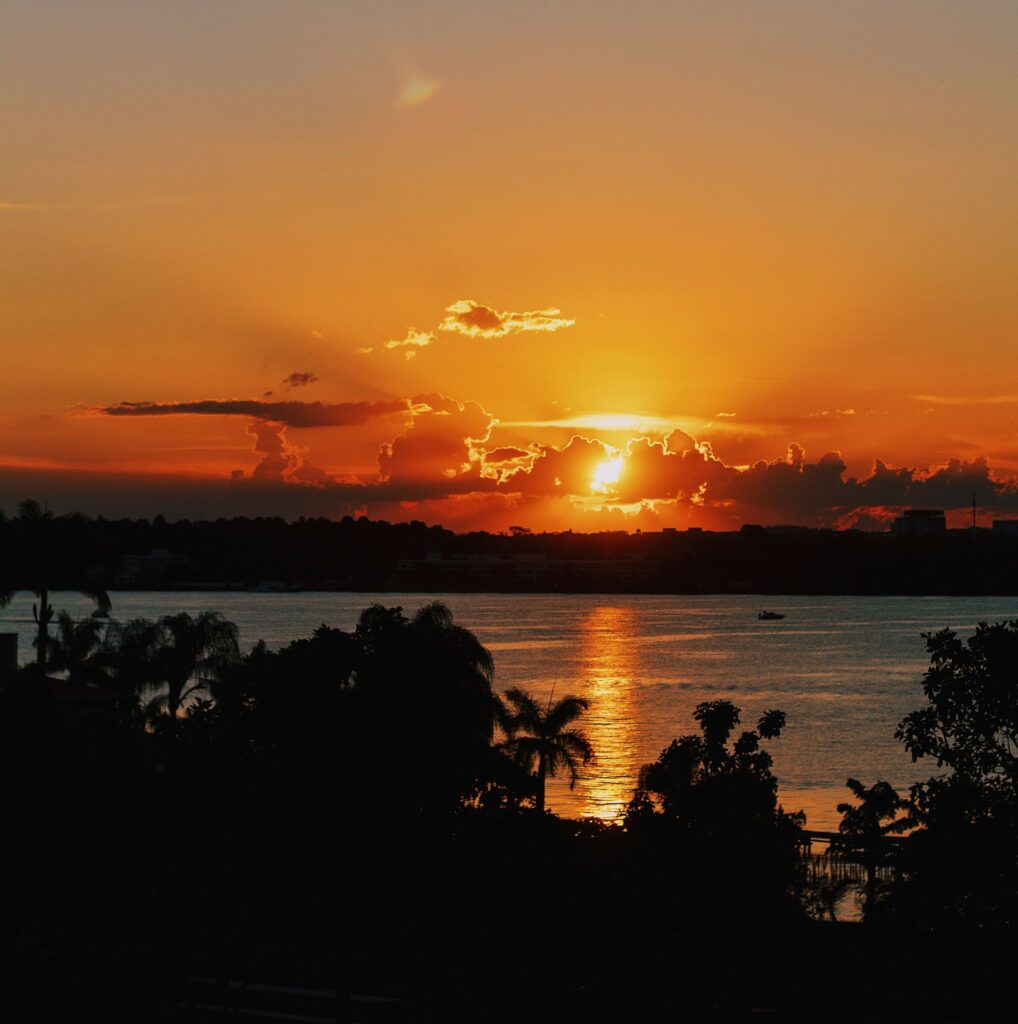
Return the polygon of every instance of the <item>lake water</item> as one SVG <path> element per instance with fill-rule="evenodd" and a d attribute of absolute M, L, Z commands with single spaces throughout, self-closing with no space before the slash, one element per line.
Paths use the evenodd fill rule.
<path fill-rule="evenodd" d="M 1018 618 L 1018 598 L 826 597 L 406 594 L 113 592 L 113 615 L 119 619 L 214 608 L 238 624 L 245 649 L 262 637 L 272 648 L 309 634 L 321 623 L 348 629 L 355 625 L 359 612 L 371 602 L 402 606 L 409 613 L 427 601 L 443 600 L 459 623 L 473 630 L 495 656 L 497 689 L 521 686 L 542 697 L 572 693 L 590 698 L 593 706 L 582 722 L 597 756 L 573 791 L 560 779 L 549 784 L 548 805 L 562 815 L 616 818 L 629 799 L 640 765 L 655 759 L 672 738 L 695 730 L 690 713 L 698 702 L 728 697 L 742 709 L 744 726 L 752 727 L 763 710 L 778 708 L 787 712 L 787 731 L 770 745 L 785 809 L 806 809 L 811 828 L 836 828 L 836 803 L 847 798 L 844 779 L 855 776 L 867 784 L 883 778 L 901 789 L 936 770 L 933 764 L 914 765 L 892 735 L 900 717 L 922 704 L 920 681 L 928 661 L 921 633 L 949 626 L 967 635 L 977 622 Z M 0 632 L 17 630 L 22 661 L 32 657 L 32 597 L 19 594 L 8 608 L 0 610 Z M 76 615 L 88 615 L 91 605 L 75 594 L 58 594 L 53 604 Z M 784 621 L 757 621 L 761 606 L 786 613 Z"/>

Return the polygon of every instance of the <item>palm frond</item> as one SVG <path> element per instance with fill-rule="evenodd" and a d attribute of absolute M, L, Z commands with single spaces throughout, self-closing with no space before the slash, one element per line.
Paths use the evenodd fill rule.
<path fill-rule="evenodd" d="M 545 726 L 546 734 L 553 735 L 560 733 L 565 727 L 582 716 L 589 709 L 590 703 L 588 699 L 573 695 L 567 695 L 553 704 L 548 711 L 545 717 Z"/>
<path fill-rule="evenodd" d="M 590 763 L 594 756 L 594 751 L 585 733 L 579 730 L 568 730 L 559 734 L 558 741 L 562 747 L 571 757 L 578 758 L 584 764 Z"/>
<path fill-rule="evenodd" d="M 533 737 L 521 736 L 497 745 L 497 748 L 505 753 L 518 765 L 529 771 L 540 758 L 541 748 L 541 741 Z"/>
<path fill-rule="evenodd" d="M 96 606 L 98 611 L 104 615 L 108 615 L 112 607 L 111 600 L 106 590 L 87 584 L 78 588 L 78 592 L 93 602 Z"/>
<path fill-rule="evenodd" d="M 515 729 L 512 712 L 497 694 L 492 694 L 492 716 L 494 725 L 504 733 L 507 739 L 512 739 L 515 733 Z"/>
<path fill-rule="evenodd" d="M 867 789 L 860 781 L 853 778 L 848 778 L 846 781 L 846 785 L 857 799 L 862 800 L 866 798 Z"/>
<path fill-rule="evenodd" d="M 542 721 L 542 714 L 540 706 L 530 692 L 517 687 L 504 691 L 505 697 L 511 708 L 509 720 L 513 723 L 513 728 L 518 731 L 522 729 L 535 732 L 540 728 Z"/>
<path fill-rule="evenodd" d="M 453 627 L 453 617 L 449 607 L 442 602 L 435 601 L 421 607 L 416 613 L 412 621 L 416 625 L 428 626 L 442 629 Z"/>

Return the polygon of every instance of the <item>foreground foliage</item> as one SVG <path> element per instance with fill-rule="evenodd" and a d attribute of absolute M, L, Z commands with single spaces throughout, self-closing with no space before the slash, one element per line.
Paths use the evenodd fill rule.
<path fill-rule="evenodd" d="M 949 957 L 965 986 L 909 991 L 912 1009 L 963 1019 L 998 998 L 994 971 L 1013 937 L 1015 877 L 1013 714 L 1018 625 L 982 626 L 967 644 L 946 633 L 927 638 L 933 660 L 923 685 L 929 705 L 902 721 L 901 736 L 915 756 L 938 759 L 940 771 L 903 801 L 888 784 L 851 781 L 838 842 L 868 870 L 865 929 L 811 923 L 803 913 L 802 816 L 782 809 L 770 751 L 786 727 L 783 713 L 769 710 L 749 729 L 740 729 L 740 710 L 728 700 L 702 703 L 693 713 L 697 731 L 677 738 L 642 772 L 623 827 L 563 820 L 544 812 L 542 779 L 558 769 L 574 779 L 593 753 L 580 727 L 587 702 L 570 695 L 544 705 L 520 689 L 497 698 L 492 656 L 439 604 L 407 616 L 401 609 L 369 606 L 351 632 L 325 626 L 275 652 L 261 645 L 241 658 L 232 626 L 213 613 L 109 625 L 60 619 L 48 663 L 68 676 L 60 682 L 28 667 L 0 691 L 0 769 L 9 781 L 3 867 L 9 880 L 0 969 L 8 991 L 30 991 L 52 1020 L 98 1005 L 105 1019 L 152 1019 L 152 1004 L 172 999 L 179 978 L 205 973 L 334 984 L 336 964 L 363 990 L 397 990 L 439 1002 L 432 1016 L 471 1019 L 519 1019 L 558 1001 L 575 1013 L 706 1018 L 823 1004 L 848 972 L 867 980 L 824 1014 L 878 1020 L 877 1003 L 901 1011 L 902 975 L 915 975 L 933 955 Z M 535 934 L 557 944 L 553 971 L 531 960 Z"/>

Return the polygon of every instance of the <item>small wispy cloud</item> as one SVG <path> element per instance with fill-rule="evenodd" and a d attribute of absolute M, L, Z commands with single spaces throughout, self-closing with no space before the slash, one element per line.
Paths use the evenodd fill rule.
<path fill-rule="evenodd" d="M 403 109 L 414 109 L 423 105 L 435 96 L 441 88 L 441 81 L 436 78 L 427 78 L 419 76 L 413 76 L 405 82 L 395 102 L 396 107 Z"/>
<path fill-rule="evenodd" d="M 520 313 L 499 311 L 470 299 L 461 299 L 446 308 L 446 316 L 439 325 L 439 330 L 458 333 L 471 337 L 495 338 L 505 336 L 511 333 L 534 332 L 552 332 L 575 325 L 575 320 L 561 316 L 561 310 L 554 308 Z"/>
<path fill-rule="evenodd" d="M 642 414 L 616 413 L 594 413 L 555 418 L 501 421 L 502 426 L 509 428 L 543 428 L 602 433 L 619 433 L 633 436 L 664 435 L 677 430 L 687 434 L 701 435 L 705 433 L 741 436 L 755 436 L 767 433 L 767 427 L 743 421 L 738 423 L 714 420 L 692 415 L 657 416 Z"/>
<path fill-rule="evenodd" d="M 432 345 L 437 340 L 433 332 L 420 332 L 411 326 L 403 339 L 388 340 L 383 347 L 388 350 L 399 349 L 405 349 L 404 355 L 407 362 L 415 357 L 419 349 Z"/>
<path fill-rule="evenodd" d="M 680 421 L 672 418 L 633 414 L 602 413 L 569 417 L 512 421 L 507 421 L 503 425 L 508 427 L 547 428 L 611 432 L 642 433 L 663 434 L 689 425 L 690 421 L 687 417 Z"/>
<path fill-rule="evenodd" d="M 307 386 L 316 382 L 318 379 L 317 375 L 312 372 L 295 372 L 290 373 L 282 382 L 281 389 L 284 392 Z"/>
<path fill-rule="evenodd" d="M 977 405 L 992 405 L 1018 403 L 1018 394 L 989 395 L 984 396 L 917 394 L 912 396 L 915 400 L 927 402 L 932 404 L 954 406 Z"/>

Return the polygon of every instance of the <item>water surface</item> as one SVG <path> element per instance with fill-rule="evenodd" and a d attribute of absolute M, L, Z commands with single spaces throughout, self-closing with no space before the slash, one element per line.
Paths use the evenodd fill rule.
<path fill-rule="evenodd" d="M 922 703 L 920 680 L 928 660 L 920 633 L 949 627 L 969 633 L 978 621 L 1018 618 L 1018 598 L 928 597 L 826 597 L 406 594 L 113 592 L 113 615 L 120 619 L 214 608 L 238 624 L 245 649 L 263 637 L 271 648 L 310 634 L 320 623 L 352 629 L 361 610 L 372 601 L 403 606 L 407 613 L 436 598 L 448 604 L 458 622 L 474 630 L 495 656 L 497 688 L 521 686 L 542 697 L 574 693 L 590 698 L 592 706 L 583 723 L 598 756 L 573 791 L 560 779 L 549 784 L 548 804 L 560 814 L 617 818 L 631 794 L 640 765 L 654 759 L 673 737 L 693 731 L 692 710 L 699 701 L 730 698 L 742 709 L 744 725 L 751 727 L 765 709 L 780 708 L 789 716 L 786 732 L 770 745 L 786 809 L 805 808 L 812 828 L 837 827 L 836 804 L 848 796 L 843 783 L 850 775 L 870 784 L 879 777 L 901 788 L 934 772 L 934 765 L 915 765 L 892 736 L 899 718 Z M 0 610 L 0 631 L 19 631 L 22 661 L 31 657 L 31 598 L 19 594 L 7 609 Z M 76 614 L 88 614 L 89 604 L 75 594 L 58 594 L 53 603 Z M 757 621 L 761 606 L 787 613 L 783 621 Z"/>

